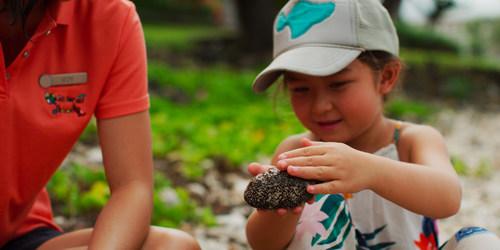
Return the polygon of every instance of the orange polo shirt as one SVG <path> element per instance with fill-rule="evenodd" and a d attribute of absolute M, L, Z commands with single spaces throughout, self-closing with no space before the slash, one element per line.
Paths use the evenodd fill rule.
<path fill-rule="evenodd" d="M 38 227 L 44 226 L 58 228 L 53 222 L 50 202 L 44 187 L 70 150 L 93 115 L 100 119 L 112 118 L 147 110 L 149 106 L 147 88 L 146 54 L 142 28 L 139 18 L 132 3 L 126 0 L 70 0 L 65 2 L 61 1 L 49 9 L 31 40 L 7 69 L 2 59 L 0 63 L 0 247 L 11 239 Z"/>

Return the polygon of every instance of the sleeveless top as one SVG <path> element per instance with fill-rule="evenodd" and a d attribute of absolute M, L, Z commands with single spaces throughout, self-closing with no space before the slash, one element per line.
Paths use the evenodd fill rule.
<path fill-rule="evenodd" d="M 365 190 L 349 195 L 332 194 L 326 195 L 316 195 L 314 204 L 306 204 L 297 225 L 295 235 L 287 249 L 293 250 L 316 249 L 357 249 L 361 250 L 398 249 L 438 249 L 438 241 L 437 226 L 434 220 L 412 212 L 401 207 L 369 190 Z M 380 149 L 374 154 L 395 160 L 399 160 L 396 144 L 399 138 L 400 124 L 397 125 L 394 135 L 394 142 Z"/>

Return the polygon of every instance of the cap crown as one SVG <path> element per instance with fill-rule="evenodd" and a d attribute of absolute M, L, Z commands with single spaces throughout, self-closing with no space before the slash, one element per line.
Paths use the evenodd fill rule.
<path fill-rule="evenodd" d="M 273 56 L 275 57 L 287 51 L 297 47 L 311 46 L 312 47 L 330 47 L 349 48 L 363 50 L 380 50 L 385 51 L 397 56 L 399 53 L 399 43 L 396 31 L 393 23 L 387 11 L 378 0 L 290 0 L 279 13 L 275 21 L 274 30 L 274 45 Z"/>

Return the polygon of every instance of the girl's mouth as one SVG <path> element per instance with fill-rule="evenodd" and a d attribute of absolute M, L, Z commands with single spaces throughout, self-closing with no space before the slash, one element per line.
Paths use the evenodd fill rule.
<path fill-rule="evenodd" d="M 318 124 L 320 128 L 325 129 L 333 129 L 337 127 L 342 121 L 342 119 L 336 119 L 338 120 L 321 121 L 316 123 Z"/>

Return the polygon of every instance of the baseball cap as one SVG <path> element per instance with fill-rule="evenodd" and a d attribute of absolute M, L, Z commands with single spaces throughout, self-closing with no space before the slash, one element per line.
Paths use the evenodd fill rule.
<path fill-rule="evenodd" d="M 289 71 L 318 76 L 327 76 L 340 71 L 357 58 L 363 51 L 374 50 L 385 51 L 394 55 L 399 56 L 399 43 L 396 30 L 389 14 L 379 0 L 290 0 L 279 12 L 274 22 L 273 41 L 273 61 L 255 79 L 253 85 L 254 91 L 261 92 L 267 89 L 285 71 Z"/>

